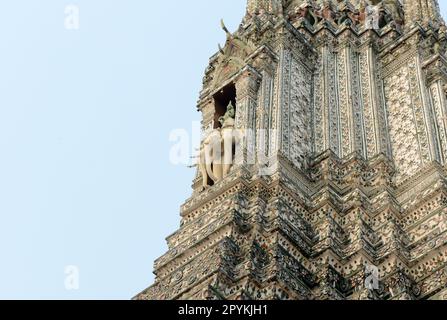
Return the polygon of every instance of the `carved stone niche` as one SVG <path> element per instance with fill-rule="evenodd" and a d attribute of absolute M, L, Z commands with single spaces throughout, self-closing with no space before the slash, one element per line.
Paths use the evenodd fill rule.
<path fill-rule="evenodd" d="M 227 111 L 230 104 L 236 108 L 236 85 L 232 82 L 214 94 L 213 98 L 214 106 L 214 118 L 213 129 L 221 128 L 222 124 L 219 120 L 224 117 Z"/>
<path fill-rule="evenodd" d="M 236 86 L 232 81 L 212 96 L 208 110 L 213 113 L 211 122 L 205 131 L 200 149 L 198 168 L 201 176 L 201 191 L 221 181 L 229 174 L 234 162 L 238 140 L 238 136 L 235 128 L 236 106 Z"/>

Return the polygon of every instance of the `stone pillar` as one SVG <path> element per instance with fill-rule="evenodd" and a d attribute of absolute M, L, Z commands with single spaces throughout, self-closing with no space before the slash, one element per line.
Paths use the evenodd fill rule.
<path fill-rule="evenodd" d="M 272 141 L 277 137 L 277 132 L 274 128 L 273 124 L 274 90 L 274 81 L 277 68 L 277 57 L 269 48 L 265 47 L 253 60 L 253 66 L 260 72 L 262 80 L 259 87 L 258 94 L 258 100 L 256 110 L 256 160 L 261 169 L 269 165 L 270 159 L 274 152 L 272 149 Z"/>
<path fill-rule="evenodd" d="M 323 50 L 324 79 L 324 88 L 326 120 L 326 127 L 325 127 L 328 146 L 337 156 L 341 156 L 340 147 L 341 149 L 340 123 L 339 102 L 337 98 L 338 96 L 338 83 L 336 79 L 337 75 L 336 67 L 336 63 L 338 56 L 338 52 L 336 46 L 326 45 Z"/>
<path fill-rule="evenodd" d="M 255 164 L 256 144 L 256 112 L 258 92 L 261 76 L 258 72 L 247 65 L 240 73 L 236 79 L 236 112 L 235 127 L 240 140 L 236 153 L 235 165 Z"/>
<path fill-rule="evenodd" d="M 327 65 L 327 58 L 326 58 L 328 50 L 325 44 L 330 41 L 325 37 L 319 40 L 318 38 L 320 47 L 318 49 L 319 53 L 319 60 L 316 65 L 317 68 L 315 72 L 314 89 L 314 124 L 313 122 L 314 130 L 314 142 L 315 144 L 314 149 L 317 154 L 319 154 L 329 149 L 329 115 L 327 98 L 328 100 L 327 83 L 327 71 L 326 73 Z"/>
<path fill-rule="evenodd" d="M 363 105 L 363 113 L 365 140 L 365 148 L 367 152 L 367 157 L 372 158 L 381 153 L 388 155 L 390 152 L 387 122 L 387 118 L 385 110 L 384 94 L 380 71 L 377 61 L 378 61 L 376 45 L 373 39 L 366 39 L 366 40 L 360 51 L 360 70 L 361 90 Z"/>
<path fill-rule="evenodd" d="M 440 158 L 440 162 L 444 165 L 447 164 L 447 104 L 445 90 L 446 80 L 441 72 L 444 62 L 437 60 L 430 68 L 428 72 L 430 76 L 428 87 L 431 105 L 432 105 L 434 127 L 437 143 L 436 147 Z"/>
<path fill-rule="evenodd" d="M 352 92 L 357 84 L 352 82 L 353 70 L 356 62 L 352 60 L 352 48 L 351 39 L 347 36 L 343 35 L 340 39 L 343 43 L 339 51 L 338 59 L 337 72 L 339 85 L 339 92 L 338 96 L 340 112 L 340 121 L 341 129 L 340 127 L 341 141 L 341 153 L 342 157 L 348 156 L 356 150 L 355 139 L 355 125 L 354 121 L 355 117 L 354 102 L 355 97 Z"/>
<path fill-rule="evenodd" d="M 420 102 L 423 109 L 423 113 L 429 146 L 430 157 L 429 161 L 441 161 L 441 158 L 439 146 L 439 136 L 437 130 L 436 118 L 434 120 L 434 112 L 433 107 L 430 100 L 430 95 L 429 93 L 430 89 L 427 84 L 427 79 L 426 72 L 424 72 L 424 63 L 421 56 L 418 54 L 416 63 L 417 65 L 417 79 L 419 83 L 420 97 Z"/>

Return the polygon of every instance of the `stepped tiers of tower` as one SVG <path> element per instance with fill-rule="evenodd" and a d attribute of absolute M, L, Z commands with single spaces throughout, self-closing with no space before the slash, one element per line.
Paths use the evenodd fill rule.
<path fill-rule="evenodd" d="M 170 250 L 155 262 L 155 283 L 134 299 L 229 299 L 356 300 L 360 299 L 393 300 L 447 299 L 447 48 L 446 27 L 436 0 L 312 1 L 248 0 L 246 15 L 236 32 L 230 32 L 222 21 L 227 40 L 210 59 L 199 96 L 198 109 L 202 116 L 203 139 L 191 196 L 181 208 L 180 229 L 166 239 Z"/>

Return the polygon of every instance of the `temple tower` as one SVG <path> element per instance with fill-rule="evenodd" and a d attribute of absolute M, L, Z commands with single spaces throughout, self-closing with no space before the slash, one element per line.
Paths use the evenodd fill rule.
<path fill-rule="evenodd" d="M 203 139 L 199 154 L 192 195 L 181 208 L 181 228 L 168 238 L 169 251 L 155 262 L 156 282 L 135 299 L 394 299 L 447 299 L 447 91 L 446 28 L 436 0 L 248 0 L 247 11 L 238 30 L 232 33 L 222 24 L 228 40 L 212 58 L 206 70 L 198 103 L 202 118 Z"/>

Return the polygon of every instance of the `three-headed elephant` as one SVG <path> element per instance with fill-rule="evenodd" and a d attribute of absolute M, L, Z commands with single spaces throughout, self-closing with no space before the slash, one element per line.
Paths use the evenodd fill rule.
<path fill-rule="evenodd" d="M 221 129 L 215 129 L 203 140 L 200 152 L 199 170 L 202 176 L 202 184 L 203 188 L 209 187 L 209 179 L 216 183 L 226 177 L 229 173 L 234 163 L 234 160 L 238 144 L 242 137 L 240 130 L 234 129 L 234 126 L 225 126 Z"/>

